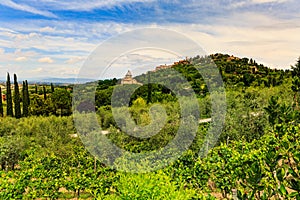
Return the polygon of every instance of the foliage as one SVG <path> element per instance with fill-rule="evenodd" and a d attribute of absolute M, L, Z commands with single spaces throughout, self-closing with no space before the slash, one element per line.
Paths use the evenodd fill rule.
<path fill-rule="evenodd" d="M 51 89 L 51 93 L 53 93 L 55 91 L 53 83 L 50 84 Z"/>
<path fill-rule="evenodd" d="M 6 93 L 7 109 L 7 116 L 9 116 L 13 117 L 13 107 L 12 98 L 11 89 L 10 76 L 8 72 L 7 76 L 6 87 Z"/>
<path fill-rule="evenodd" d="M 299 57 L 296 64 L 294 65 L 296 66 L 291 66 L 292 72 L 293 77 L 297 77 L 300 78 L 300 57 Z"/>
<path fill-rule="evenodd" d="M 61 116 L 71 114 L 71 92 L 64 88 L 42 87 L 46 96 L 35 94 L 29 94 L 27 81 L 23 82 L 22 100 L 23 106 L 23 116 L 27 116 L 25 107 L 29 106 L 29 116 L 18 119 L 10 117 L 0 118 L 0 199 L 166 199 L 300 199 L 300 144 L 299 109 L 297 105 L 299 97 L 299 80 L 297 76 L 290 77 L 290 71 L 274 70 L 258 64 L 252 59 L 244 58 L 240 59 L 229 55 L 216 54 L 211 56 L 219 68 L 226 86 L 227 102 L 227 113 L 224 127 L 216 147 L 210 150 L 206 157 L 199 157 L 202 145 L 210 126 L 210 122 L 200 124 L 191 147 L 178 159 L 165 168 L 150 173 L 134 174 L 116 171 L 103 164 L 87 151 L 79 139 L 71 116 Z M 117 79 L 98 81 L 96 93 L 96 114 L 103 129 L 107 129 L 108 134 L 104 136 L 126 151 L 136 153 L 160 150 L 175 138 L 182 119 L 179 103 L 174 93 L 159 83 L 139 87 L 130 98 L 129 106 L 125 102 L 126 96 L 123 89 L 118 90 Z M 212 97 L 202 77 L 193 66 L 193 63 L 206 59 L 199 56 L 174 65 L 174 69 L 181 73 L 196 92 L 200 109 L 200 119 L 211 118 Z M 138 134 L 142 134 L 150 129 L 159 129 L 153 137 L 145 138 L 134 137 L 127 134 L 128 128 Z M 169 85 L 176 80 L 174 74 L 167 70 L 162 70 L 157 79 L 167 76 Z M 122 102 L 116 106 L 109 103 L 113 92 L 120 92 Z M 91 102 L 84 102 L 76 107 L 93 112 L 95 109 Z M 194 104 L 187 100 L 183 103 L 192 115 L 194 110 Z M 147 81 L 148 75 L 142 75 L 136 78 L 139 82 Z M 121 88 L 126 89 L 138 88 L 129 84 Z M 292 73 L 297 74 L 298 62 Z M 122 164 L 121 160 L 115 160 L 117 166 Z M 158 111 L 164 110 L 165 116 Z M 151 79 L 156 76 L 151 72 Z M 82 124 L 84 130 L 86 124 Z"/>
<path fill-rule="evenodd" d="M 15 117 L 17 118 L 21 118 L 22 114 L 21 113 L 20 98 L 19 85 L 18 86 L 17 76 L 18 75 L 14 74 L 14 103 Z"/>
<path fill-rule="evenodd" d="M 29 115 L 29 102 L 30 104 L 29 98 L 28 85 L 27 81 L 23 81 L 22 95 L 23 111 L 23 116 L 26 117 Z"/>
<path fill-rule="evenodd" d="M 47 100 L 47 95 L 46 88 L 47 87 L 43 86 L 43 96 L 44 100 Z"/>
<path fill-rule="evenodd" d="M 0 117 L 3 117 L 4 111 L 3 112 L 3 107 L 2 94 L 2 89 L 0 86 Z"/>
<path fill-rule="evenodd" d="M 13 135 L 11 136 L 0 137 L 0 160 L 1 168 L 2 170 L 6 170 L 8 168 L 13 170 L 17 164 L 19 160 L 23 159 L 25 155 L 25 149 L 29 144 L 29 142 L 27 138 Z"/>
<path fill-rule="evenodd" d="M 44 100 L 44 99 L 39 96 L 35 94 L 33 95 L 31 95 L 31 101 L 30 99 L 31 103 L 29 109 L 30 115 L 34 115 L 38 116 L 43 115 L 47 115 L 53 110 L 51 109 L 47 109 L 47 105 Z"/>
<path fill-rule="evenodd" d="M 169 176 L 159 171 L 159 172 L 155 173 L 139 174 L 124 174 L 120 176 L 120 180 L 114 184 L 116 188 L 116 194 L 112 197 L 115 199 L 170 199 L 168 200 L 175 199 L 191 199 L 197 196 L 196 190 L 190 189 L 185 189 L 183 185 L 177 185 L 173 182 L 171 180 Z"/>
<path fill-rule="evenodd" d="M 56 113 L 60 115 L 61 116 L 70 115 L 71 113 L 71 106 L 72 99 L 71 94 L 68 90 L 64 89 L 56 89 L 51 95 L 51 100 L 53 104 L 55 109 L 56 109 Z"/>

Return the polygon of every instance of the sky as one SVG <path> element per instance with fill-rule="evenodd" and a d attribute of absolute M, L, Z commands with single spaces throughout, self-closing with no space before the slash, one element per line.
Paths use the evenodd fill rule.
<path fill-rule="evenodd" d="M 0 0 L 0 79 L 5 79 L 6 73 L 17 73 L 21 79 L 37 77 L 50 77 L 63 78 L 76 77 L 90 54 L 102 43 L 120 34 L 133 30 L 147 28 L 162 28 L 176 31 L 190 38 L 199 44 L 207 54 L 218 53 L 224 53 L 241 57 L 253 58 L 258 62 L 273 68 L 281 68 L 286 69 L 295 64 L 300 54 L 300 5 L 298 0 L 186 0 L 94 0 L 87 1 L 78 0 Z M 179 58 L 173 55 L 151 51 L 135 52 L 120 56 L 116 63 L 125 66 L 123 70 L 131 68 L 138 63 L 155 68 L 159 64 L 168 64 Z M 184 55 L 193 57 L 197 55 Z"/>

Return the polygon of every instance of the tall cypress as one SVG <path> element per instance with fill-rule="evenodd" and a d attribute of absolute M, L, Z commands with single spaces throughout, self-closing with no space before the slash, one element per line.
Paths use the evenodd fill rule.
<path fill-rule="evenodd" d="M 7 98 L 6 96 L 7 100 L 7 116 L 9 116 L 13 117 L 13 107 L 12 98 L 11 89 L 10 76 L 8 72 L 7 74 L 6 89 L 7 95 L 6 93 Z"/>
<path fill-rule="evenodd" d="M 36 83 L 35 86 L 35 94 L 38 94 L 38 88 Z"/>
<path fill-rule="evenodd" d="M 19 87 L 17 79 L 17 75 L 15 73 L 14 76 L 14 103 L 15 117 L 17 118 L 21 118 L 21 114 L 20 99 Z"/>
<path fill-rule="evenodd" d="M 24 116 L 24 105 L 26 100 L 25 97 L 25 90 L 26 84 L 25 86 L 25 81 L 23 81 L 22 84 L 22 116 Z"/>
<path fill-rule="evenodd" d="M 28 85 L 28 81 L 26 79 L 25 81 L 26 89 L 25 90 L 27 94 L 26 93 L 27 99 L 28 107 L 30 104 L 30 98 Z"/>
<path fill-rule="evenodd" d="M 44 100 L 47 100 L 46 88 L 47 87 L 43 86 L 43 90 Z"/>
<path fill-rule="evenodd" d="M 3 117 L 3 109 L 2 96 L 2 90 L 0 85 L 0 117 Z"/>
<path fill-rule="evenodd" d="M 22 95 L 23 103 L 23 116 L 26 117 L 28 116 L 28 100 L 27 93 L 28 95 L 27 91 L 27 88 L 26 83 L 27 82 L 23 81 Z"/>
<path fill-rule="evenodd" d="M 55 92 L 54 91 L 54 86 L 52 82 L 51 84 L 51 93 Z"/>

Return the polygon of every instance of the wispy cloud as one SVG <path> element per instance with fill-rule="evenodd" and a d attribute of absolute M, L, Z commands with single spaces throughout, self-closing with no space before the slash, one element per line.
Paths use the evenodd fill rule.
<path fill-rule="evenodd" d="M 109 21 L 129 23 L 157 23 L 161 24 L 166 23 L 208 23 L 216 17 L 224 17 L 235 12 L 248 12 L 267 13 L 276 17 L 283 15 L 292 15 L 294 12 L 299 10 L 300 6 L 296 0 L 221 0 L 200 1 L 190 0 L 177 0 L 175 1 L 165 0 L 89 0 L 91 1 L 77 0 L 64 1 L 58 0 L 18 0 L 17 4 L 12 0 L 2 0 L 0 4 L 16 9 L 49 17 L 58 17 L 59 19 L 71 21 L 91 21 Z"/>
<path fill-rule="evenodd" d="M 229 3 L 229 8 L 234 9 L 248 8 L 249 10 L 249 7 L 258 5 L 263 4 L 272 5 L 272 6 L 276 4 L 281 4 L 291 2 L 295 0 L 239 0 L 234 2 L 230 4 Z"/>
<path fill-rule="evenodd" d="M 280 3 L 287 2 L 290 0 L 251 0 L 252 3 L 260 4 L 263 3 Z"/>
<path fill-rule="evenodd" d="M 14 9 L 23 11 L 35 14 L 44 16 L 46 17 L 57 18 L 57 16 L 50 12 L 49 11 L 36 9 L 37 8 L 24 4 L 18 4 L 11 0 L 2 0 L 1 2 L 0 0 L 0 4 Z"/>
<path fill-rule="evenodd" d="M 104 8 L 110 8 L 118 6 L 121 6 L 125 4 L 129 4 L 138 2 L 145 3 L 150 2 L 154 2 L 154 0 L 108 0 L 110 1 L 104 0 L 92 0 L 88 1 L 82 0 L 74 0 L 68 1 L 54 0 L 48 1 L 50 0 L 41 0 L 44 4 L 50 7 L 51 9 L 56 10 L 61 10 L 61 8 L 64 8 L 64 10 L 84 11 L 90 11 L 95 9 Z"/>
<path fill-rule="evenodd" d="M 42 0 L 38 1 L 34 0 L 19 0 L 17 3 L 12 0 L 1 0 L 0 4 L 14 9 L 32 13 L 48 17 L 58 17 L 50 11 L 54 11 L 68 10 L 75 11 L 91 11 L 97 9 L 107 8 L 120 7 L 124 5 L 140 2 L 143 3 L 152 2 L 155 0 L 108 0 L 110 1 L 104 0 L 92 0 L 88 1 L 82 0 L 72 0 L 68 1 L 54 0 Z"/>
<path fill-rule="evenodd" d="M 86 58 L 81 56 L 74 56 L 76 57 L 72 57 L 66 61 L 64 62 L 67 64 L 74 64 L 83 62 Z"/>
<path fill-rule="evenodd" d="M 19 49 L 27 50 L 34 49 L 42 51 L 55 52 L 70 51 L 83 51 L 90 52 L 95 46 L 95 44 L 92 44 L 86 41 L 87 40 L 84 36 L 80 38 L 67 35 L 63 36 L 59 35 L 49 35 L 40 33 L 32 32 L 27 33 L 19 32 L 6 32 L 8 31 L 2 32 L 0 30 L 0 47 Z M 34 29 L 30 30 L 34 32 Z M 5 38 L 2 41 L 1 38 Z"/>

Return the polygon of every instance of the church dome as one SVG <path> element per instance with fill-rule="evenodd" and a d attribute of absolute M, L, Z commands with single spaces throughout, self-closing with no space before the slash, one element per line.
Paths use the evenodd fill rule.
<path fill-rule="evenodd" d="M 125 76 L 126 77 L 132 77 L 132 74 L 130 70 L 129 69 Z"/>

